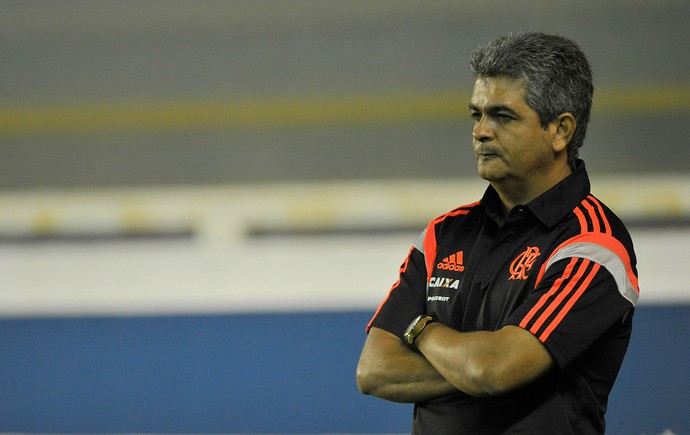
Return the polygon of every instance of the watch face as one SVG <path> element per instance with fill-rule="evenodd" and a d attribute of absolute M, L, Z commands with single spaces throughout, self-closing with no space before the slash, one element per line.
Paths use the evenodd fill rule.
<path fill-rule="evenodd" d="M 423 315 L 419 315 L 412 321 L 406 330 L 404 334 L 405 341 L 410 345 L 413 345 L 416 338 L 423 329 L 426 324 L 431 320 L 431 317 Z"/>
<path fill-rule="evenodd" d="M 414 340 L 414 336 L 412 334 L 414 328 L 417 324 L 421 318 L 422 316 L 420 315 L 413 319 L 406 329 L 404 333 L 404 338 L 407 343 L 411 345 L 412 344 Z"/>

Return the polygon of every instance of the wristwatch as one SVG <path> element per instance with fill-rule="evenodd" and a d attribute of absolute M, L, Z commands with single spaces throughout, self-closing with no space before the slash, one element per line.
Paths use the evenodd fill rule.
<path fill-rule="evenodd" d="M 411 322 L 407 328 L 404 333 L 404 338 L 406 343 L 410 346 L 415 348 L 414 341 L 428 324 L 434 321 L 432 317 L 427 315 L 419 315 Z"/>

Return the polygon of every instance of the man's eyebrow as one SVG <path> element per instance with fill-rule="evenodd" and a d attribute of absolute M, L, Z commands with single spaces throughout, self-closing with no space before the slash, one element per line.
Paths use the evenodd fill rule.
<path fill-rule="evenodd" d="M 488 106 L 484 111 L 470 102 L 469 107 L 470 111 L 484 112 L 489 114 L 506 113 L 517 115 L 517 112 L 509 106 L 503 105 L 498 105 Z"/>

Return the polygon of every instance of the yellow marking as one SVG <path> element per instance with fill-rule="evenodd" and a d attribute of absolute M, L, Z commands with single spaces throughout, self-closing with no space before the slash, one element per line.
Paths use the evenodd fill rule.
<path fill-rule="evenodd" d="M 129 203 L 124 205 L 119 218 L 120 228 L 126 233 L 136 234 L 141 233 L 145 233 L 149 231 L 155 226 L 153 217 L 139 206 L 133 203 Z"/>
<path fill-rule="evenodd" d="M 387 123 L 458 119 L 466 116 L 470 92 L 457 90 L 433 94 L 381 95 L 326 97 L 308 97 L 289 99 L 259 99 L 240 101 L 216 101 L 104 104 L 77 106 L 0 107 L 0 136 L 13 136 L 37 134 L 77 134 L 125 131 L 150 132 L 215 129 L 256 129 L 291 126 L 306 127 L 333 125 L 383 124 Z M 593 110 L 597 113 L 660 113 L 672 111 L 690 111 L 690 85 L 670 87 L 634 87 L 596 91 Z"/>
<path fill-rule="evenodd" d="M 47 209 L 43 209 L 36 212 L 31 219 L 31 233 L 38 235 L 45 235 L 52 234 L 59 226 L 59 220 L 56 213 Z"/>
<path fill-rule="evenodd" d="M 603 89 L 599 91 L 595 89 L 593 107 L 593 111 L 598 112 L 629 114 L 659 113 L 679 111 L 683 112 L 690 111 L 690 85 L 683 86 L 638 87 L 611 89 Z"/>

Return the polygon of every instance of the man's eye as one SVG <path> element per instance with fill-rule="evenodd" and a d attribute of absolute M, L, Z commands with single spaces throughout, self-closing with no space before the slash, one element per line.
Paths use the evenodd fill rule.
<path fill-rule="evenodd" d="M 481 118 L 481 113 L 477 112 L 472 112 L 471 111 L 470 116 L 473 120 L 478 122 Z"/>

